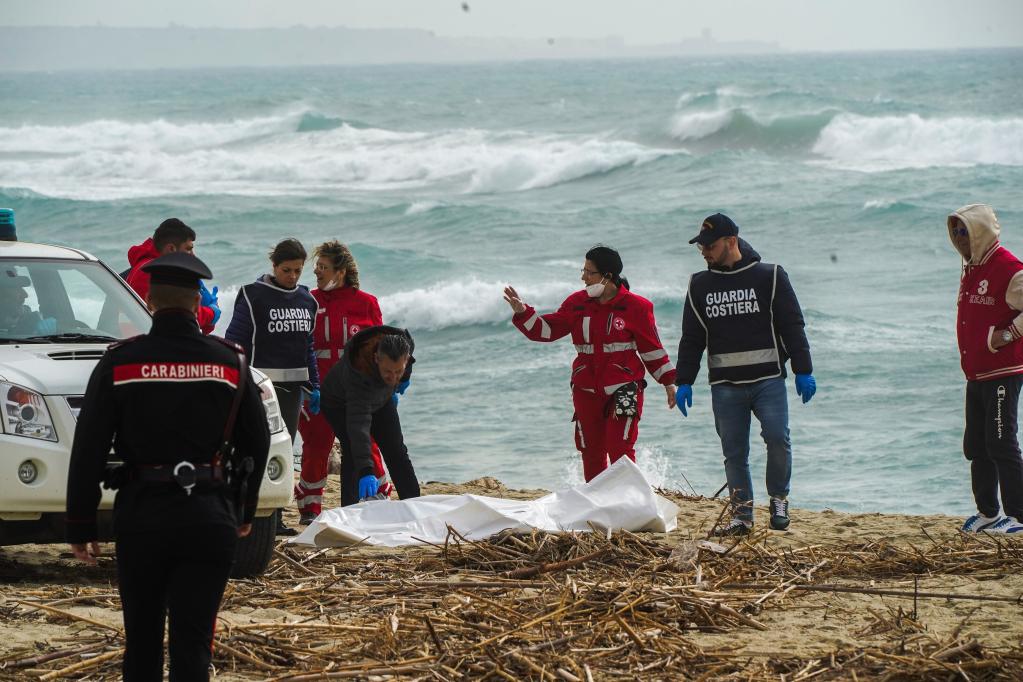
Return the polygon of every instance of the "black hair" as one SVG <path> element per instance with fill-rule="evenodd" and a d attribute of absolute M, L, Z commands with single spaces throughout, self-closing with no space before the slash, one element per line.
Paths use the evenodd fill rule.
<path fill-rule="evenodd" d="M 278 243 L 270 253 L 269 257 L 273 265 L 276 266 L 284 262 L 292 260 L 300 260 L 305 261 L 307 258 L 307 253 L 300 241 L 294 238 L 287 238 Z"/>
<path fill-rule="evenodd" d="M 195 231 L 181 220 L 176 218 L 170 218 L 163 221 L 155 230 L 153 236 L 153 243 L 157 251 L 161 251 L 168 245 L 173 245 L 178 246 L 190 240 L 194 241 L 196 237 Z"/>
<path fill-rule="evenodd" d="M 630 288 L 627 280 L 621 276 L 623 265 L 620 255 L 616 250 L 608 246 L 601 244 L 597 244 L 590 249 L 585 255 L 585 259 L 590 261 L 597 267 L 601 274 L 607 277 L 618 287 Z"/>
<path fill-rule="evenodd" d="M 187 310 L 192 306 L 198 293 L 198 289 L 193 289 L 166 284 L 152 283 L 147 296 L 147 301 L 155 311 L 170 308 Z"/>
<path fill-rule="evenodd" d="M 408 338 L 404 335 L 396 334 L 385 334 L 381 338 L 376 350 L 393 360 L 397 361 L 410 354 L 411 350 Z"/>

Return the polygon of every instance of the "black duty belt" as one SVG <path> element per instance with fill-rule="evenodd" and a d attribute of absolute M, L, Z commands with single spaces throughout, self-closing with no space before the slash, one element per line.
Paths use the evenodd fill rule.
<path fill-rule="evenodd" d="M 129 478 L 133 480 L 146 482 L 169 483 L 175 483 L 185 490 L 186 494 L 190 495 L 197 483 L 224 483 L 227 479 L 226 471 L 223 466 L 218 466 L 207 463 L 195 464 L 184 460 L 175 464 L 159 465 L 139 465 L 133 466 Z"/>

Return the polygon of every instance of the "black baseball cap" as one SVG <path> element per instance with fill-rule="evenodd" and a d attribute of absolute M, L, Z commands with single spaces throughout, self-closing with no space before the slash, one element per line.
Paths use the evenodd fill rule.
<path fill-rule="evenodd" d="M 174 286 L 198 290 L 200 279 L 212 279 L 212 274 L 209 268 L 197 256 L 184 252 L 174 252 L 157 258 L 142 266 L 141 270 L 151 275 L 151 283 Z"/>
<path fill-rule="evenodd" d="M 699 234 L 693 238 L 689 240 L 689 244 L 699 244 L 703 246 L 708 246 L 720 238 L 731 236 L 737 236 L 739 231 L 738 226 L 727 216 L 721 213 L 716 213 L 706 218 L 701 225 L 701 230 Z"/>

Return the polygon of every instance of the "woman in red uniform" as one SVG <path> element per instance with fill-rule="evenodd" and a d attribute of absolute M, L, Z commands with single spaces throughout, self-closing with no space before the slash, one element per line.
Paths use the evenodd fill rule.
<path fill-rule="evenodd" d="M 651 302 L 629 291 L 628 281 L 621 276 L 623 266 L 619 254 L 608 246 L 598 245 L 586 252 L 581 278 L 586 287 L 568 297 L 556 312 L 541 315 L 522 301 L 515 289 L 509 286 L 504 291 L 504 297 L 514 312 L 513 323 L 531 341 L 550 342 L 570 334 L 578 354 L 573 364 L 571 382 L 576 428 L 575 441 L 583 460 L 584 478 L 589 481 L 624 455 L 635 461 L 635 445 L 643 405 L 644 369 L 665 388 L 669 410 L 675 408 L 675 371 L 659 338 Z"/>
<path fill-rule="evenodd" d="M 314 250 L 316 261 L 314 271 L 318 287 L 311 292 L 319 305 L 314 331 L 314 344 L 320 376 L 324 377 L 338 361 L 348 340 L 362 329 L 383 324 L 377 298 L 361 290 L 357 264 L 348 247 L 336 240 L 323 243 Z M 302 524 L 309 524 L 321 511 L 323 488 L 326 482 L 330 452 L 334 443 L 335 435 L 323 414 L 305 414 L 300 421 L 299 428 L 303 443 L 301 476 L 294 492 Z M 391 486 L 381 460 L 379 451 L 374 442 L 372 451 L 376 474 L 379 482 L 378 495 L 389 496 Z"/>

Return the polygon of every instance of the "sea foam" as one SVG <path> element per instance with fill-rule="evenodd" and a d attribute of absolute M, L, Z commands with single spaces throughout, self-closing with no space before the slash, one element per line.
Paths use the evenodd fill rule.
<path fill-rule="evenodd" d="M 646 147 L 638 143 L 594 134 L 552 134 L 467 128 L 432 131 L 397 131 L 352 124 L 307 109 L 293 108 L 278 115 L 217 123 L 128 122 L 103 119 L 72 126 L 28 126 L 0 128 L 0 186 L 24 187 L 51 197 L 97 200 L 149 196 L 208 194 L 272 195 L 277 194 L 314 195 L 333 190 L 377 191 L 426 187 L 457 193 L 512 192 L 546 187 L 652 161 L 681 151 Z"/>
<path fill-rule="evenodd" d="M 1015 166 L 1023 165 L 1023 118 L 998 119 L 975 117 L 925 118 L 917 114 L 871 117 L 846 113 L 836 116 L 822 131 L 813 148 L 814 153 L 829 160 L 831 165 L 863 171 L 875 171 L 936 166 L 966 166 L 980 164 Z"/>

